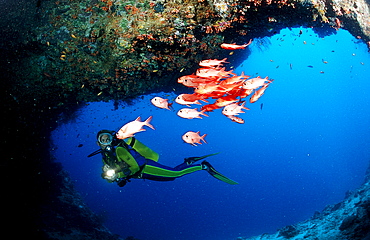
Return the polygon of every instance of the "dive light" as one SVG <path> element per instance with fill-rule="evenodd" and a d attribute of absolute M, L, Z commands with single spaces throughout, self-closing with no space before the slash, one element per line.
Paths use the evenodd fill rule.
<path fill-rule="evenodd" d="M 106 165 L 103 166 L 103 177 L 108 180 L 113 181 L 117 178 L 116 171 L 110 167 L 110 166 L 106 164 Z"/>
<path fill-rule="evenodd" d="M 115 174 L 115 170 L 111 169 L 110 169 L 106 171 L 106 176 L 110 178 L 114 176 Z"/>

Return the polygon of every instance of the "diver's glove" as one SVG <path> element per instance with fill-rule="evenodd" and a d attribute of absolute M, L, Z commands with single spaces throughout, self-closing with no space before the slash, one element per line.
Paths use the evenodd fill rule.
<path fill-rule="evenodd" d="M 123 187 L 128 183 L 126 182 L 131 182 L 129 178 L 127 177 L 123 178 L 121 178 L 117 180 L 117 184 L 119 187 Z"/>

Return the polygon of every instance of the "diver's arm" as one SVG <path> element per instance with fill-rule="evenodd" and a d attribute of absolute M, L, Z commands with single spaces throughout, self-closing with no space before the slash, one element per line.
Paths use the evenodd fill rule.
<path fill-rule="evenodd" d="M 125 142 L 129 145 L 142 156 L 146 158 L 154 161 L 158 161 L 159 157 L 159 154 L 154 151 L 145 145 L 135 138 L 133 137 L 130 138 Z"/>
<path fill-rule="evenodd" d="M 118 147 L 116 150 L 117 157 L 122 161 L 123 161 L 129 165 L 130 174 L 129 172 L 126 172 L 124 173 L 126 176 L 135 174 L 137 172 L 141 169 L 140 168 L 137 163 L 136 161 L 130 153 L 126 149 L 122 147 Z"/>

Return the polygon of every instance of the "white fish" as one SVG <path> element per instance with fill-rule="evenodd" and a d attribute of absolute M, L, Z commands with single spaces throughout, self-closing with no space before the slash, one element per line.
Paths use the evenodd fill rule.
<path fill-rule="evenodd" d="M 155 97 L 151 99 L 151 103 L 155 106 L 159 108 L 171 110 L 170 107 L 171 107 L 173 103 L 169 103 L 168 100 L 169 99 L 164 99 L 160 97 Z"/>
<path fill-rule="evenodd" d="M 204 139 L 207 134 L 205 134 L 202 136 L 199 135 L 200 132 L 194 132 L 190 131 L 186 133 L 182 136 L 182 138 L 185 142 L 190 144 L 194 146 L 196 146 L 196 143 L 201 144 L 201 139 L 204 143 L 208 143 Z"/>
<path fill-rule="evenodd" d="M 197 111 L 197 108 L 193 109 L 187 108 L 181 108 L 177 113 L 177 115 L 183 118 L 191 119 L 195 118 L 199 118 L 201 119 L 203 118 L 199 115 L 207 116 L 208 117 L 208 115 L 206 115 L 202 110 L 201 112 Z"/>
<path fill-rule="evenodd" d="M 245 81 L 244 82 L 242 88 L 245 89 L 256 89 L 267 84 L 272 82 L 272 80 L 268 80 L 268 77 L 263 78 L 257 77 L 255 78 L 249 79 Z"/>
<path fill-rule="evenodd" d="M 239 115 L 239 113 L 246 113 L 243 110 L 243 109 L 250 110 L 244 106 L 245 105 L 245 101 L 241 104 L 243 105 L 240 105 L 237 103 L 233 103 L 228 105 L 223 108 L 222 113 L 223 114 L 226 116 L 232 116 Z"/>
<path fill-rule="evenodd" d="M 155 129 L 150 123 L 152 116 L 151 116 L 146 120 L 143 122 L 141 121 L 140 116 L 135 119 L 135 120 L 130 122 L 126 124 L 116 133 L 116 137 L 119 139 L 125 139 L 131 137 L 133 137 L 135 133 L 143 131 L 145 131 L 145 129 L 143 127 L 144 125 L 149 127 L 155 130 Z"/>

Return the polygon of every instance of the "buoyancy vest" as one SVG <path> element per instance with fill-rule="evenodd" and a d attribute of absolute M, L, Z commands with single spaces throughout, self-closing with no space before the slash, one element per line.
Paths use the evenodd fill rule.
<path fill-rule="evenodd" d="M 136 139 L 134 138 L 129 138 L 125 141 L 121 141 L 110 151 L 102 151 L 103 156 L 103 160 L 104 166 L 107 165 L 111 168 L 115 170 L 117 178 L 122 178 L 130 176 L 137 175 L 142 170 L 144 166 L 139 166 L 133 155 L 139 154 L 145 158 L 155 161 L 158 161 L 160 155 Z"/>

